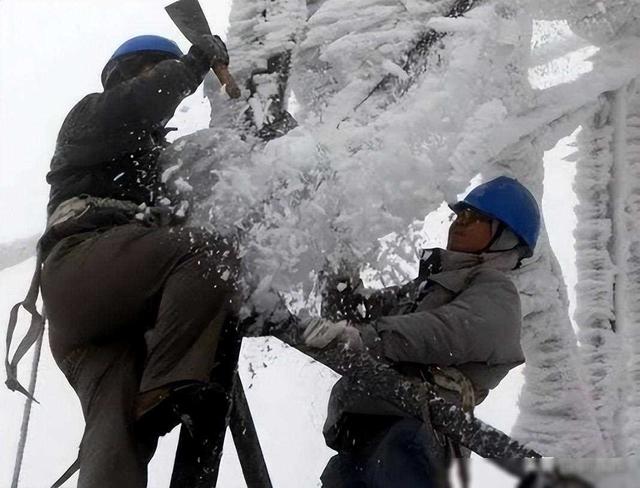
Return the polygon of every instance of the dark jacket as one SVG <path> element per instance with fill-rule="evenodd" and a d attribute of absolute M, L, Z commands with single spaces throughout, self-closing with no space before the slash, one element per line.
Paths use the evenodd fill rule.
<path fill-rule="evenodd" d="M 125 200 L 140 204 L 154 205 L 164 193 L 157 164 L 158 157 L 165 144 L 165 124 L 170 120 L 181 101 L 197 89 L 209 69 L 208 62 L 200 49 L 194 47 L 179 60 L 164 60 L 142 75 L 127 80 L 99 93 L 88 94 L 68 114 L 61 128 L 47 180 L 51 187 L 48 215 L 52 213 L 61 202 L 83 194 L 99 197 Z"/>
<path fill-rule="evenodd" d="M 503 272 L 514 268 L 518 259 L 517 253 L 511 252 L 479 255 L 436 250 L 423 260 L 418 278 L 406 285 L 374 293 L 365 300 L 365 305 L 373 311 L 373 320 L 362 328 L 366 342 L 397 369 L 408 376 L 429 379 L 429 366 L 454 367 L 471 380 L 477 404 L 486 397 L 489 390 L 495 387 L 510 369 L 523 362 L 524 358 L 520 344 L 521 310 L 517 288 Z M 348 379 L 343 378 L 334 386 L 329 403 L 329 411 L 324 430 L 328 446 L 338 449 L 344 444 L 342 436 L 345 430 L 362 431 L 372 420 L 361 415 L 390 416 L 404 417 L 408 415 L 396 406 L 382 400 L 364 396 L 351 388 Z M 440 391 L 441 395 L 451 401 L 459 403 L 458 395 L 448 391 Z"/>

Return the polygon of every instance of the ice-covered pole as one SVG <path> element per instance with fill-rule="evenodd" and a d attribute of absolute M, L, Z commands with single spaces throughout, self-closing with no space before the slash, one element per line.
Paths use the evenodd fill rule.
<path fill-rule="evenodd" d="M 385 399 L 417 419 L 428 419 L 435 428 L 453 441 L 470 449 L 482 457 L 506 460 L 541 457 L 538 453 L 522 445 L 499 430 L 483 422 L 461 408 L 442 399 L 424 382 L 417 380 L 410 380 L 400 374 L 389 365 L 377 360 L 368 353 L 355 351 L 338 344 L 320 350 L 307 347 L 300 341 L 299 328 L 295 322 L 290 320 L 285 326 L 268 327 L 260 333 L 272 335 L 340 374 L 350 378 L 354 386 L 366 395 Z M 514 474 L 520 463 L 497 462 Z"/>

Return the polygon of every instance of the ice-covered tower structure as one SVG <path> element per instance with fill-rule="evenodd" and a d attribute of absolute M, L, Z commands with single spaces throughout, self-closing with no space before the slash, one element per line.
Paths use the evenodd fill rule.
<path fill-rule="evenodd" d="M 228 38 L 233 72 L 246 90 L 242 101 L 230 102 L 211 85 L 206 89 L 212 105 L 212 127 L 178 142 L 174 160 L 179 161 L 167 179 L 183 177 L 190 192 L 197 195 L 193 216 L 197 223 L 240 236 L 253 302 L 267 308 L 275 297 L 296 295 L 312 314 L 315 277 L 320 270 L 339 265 L 368 268 L 387 281 L 394 251 L 387 240 L 384 254 L 380 254 L 380 239 L 394 233 L 404 236 L 414 223 L 464 191 L 473 179 L 506 174 L 519 178 L 541 200 L 543 192 L 543 153 L 601 110 L 600 94 L 620 88 L 613 80 L 637 77 L 633 67 L 613 63 L 568 85 L 535 90 L 528 83 L 533 19 L 567 19 L 574 30 L 588 41 L 607 43 L 633 33 L 636 2 L 611 1 L 602 13 L 602 2 L 584 1 L 355 0 L 234 0 Z M 550 456 L 601 456 L 614 452 L 604 405 L 592 400 L 599 398 L 593 370 L 584 370 L 569 317 L 567 292 L 558 263 L 543 232 L 536 254 L 518 271 L 516 279 L 523 298 L 526 383 L 520 399 L 521 412 L 513 436 Z M 251 127 L 261 130 L 278 121 L 286 107 L 298 121 L 298 127 L 265 143 Z M 633 267 L 637 245 L 633 244 L 625 251 L 629 289 L 638 281 Z M 638 48 L 633 42 L 616 47 L 619 60 L 632 55 Z M 631 375 L 637 374 L 637 353 L 628 353 Z M 625 402 L 636 405 L 639 394 L 628 388 Z M 628 348 L 638 340 L 631 327 L 626 328 Z M 635 129 L 633 116 L 628 117 L 627 138 Z M 636 204 L 634 191 L 629 190 L 629 208 Z M 628 428 L 638 428 L 631 417 L 625 417 Z"/>
<path fill-rule="evenodd" d="M 638 250 L 638 198 L 640 190 L 638 176 L 638 127 L 639 105 L 638 82 L 631 72 L 600 97 L 600 104 L 592 117 L 583 125 L 578 140 L 578 166 L 575 187 L 580 203 L 577 209 L 578 225 L 576 232 L 578 275 L 576 320 L 593 400 L 597 408 L 600 427 L 617 457 L 638 455 L 638 408 L 640 395 L 638 383 L 639 319 L 636 296 L 639 283 Z M 585 10 L 572 13 L 571 25 L 576 32 L 602 48 L 594 63 L 594 70 L 607 72 L 617 53 L 611 46 L 636 38 L 640 28 L 640 6 L 638 2 L 610 2 L 605 8 L 586 2 Z"/>

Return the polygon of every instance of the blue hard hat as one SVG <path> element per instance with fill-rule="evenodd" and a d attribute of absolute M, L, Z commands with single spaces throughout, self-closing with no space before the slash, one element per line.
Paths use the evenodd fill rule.
<path fill-rule="evenodd" d="M 101 77 L 103 85 L 107 87 L 107 82 L 113 73 L 120 60 L 130 54 L 146 52 L 162 55 L 168 58 L 178 59 L 182 57 L 183 53 L 175 42 L 164 37 L 153 35 L 141 35 L 128 40 L 118 47 L 104 67 Z"/>
<path fill-rule="evenodd" d="M 541 220 L 539 207 L 533 195 L 520 183 L 515 179 L 504 176 L 500 176 L 475 188 L 461 201 L 451 206 L 452 210 L 457 212 L 465 208 L 470 208 L 482 214 L 500 221 L 525 243 L 529 249 L 528 257 L 532 255 L 540 232 Z"/>
<path fill-rule="evenodd" d="M 138 52 L 148 51 L 165 53 L 177 59 L 181 58 L 183 53 L 175 42 L 169 39 L 155 35 L 141 35 L 128 40 L 118 47 L 111 57 L 109 61 L 115 60 L 125 55 Z"/>

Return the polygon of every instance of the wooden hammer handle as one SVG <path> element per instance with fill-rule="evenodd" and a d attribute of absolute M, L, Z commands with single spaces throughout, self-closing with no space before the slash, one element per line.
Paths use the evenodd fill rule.
<path fill-rule="evenodd" d="M 216 65 L 212 68 L 217 77 L 220 82 L 225 88 L 225 90 L 229 97 L 233 99 L 241 97 L 241 91 L 237 85 L 234 79 L 228 70 L 228 66 L 220 64 Z"/>

